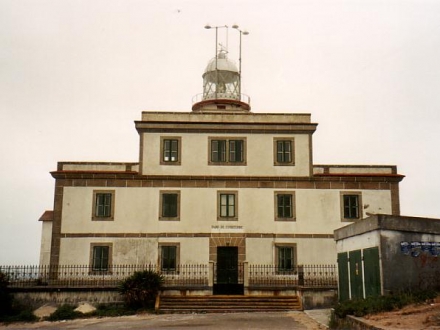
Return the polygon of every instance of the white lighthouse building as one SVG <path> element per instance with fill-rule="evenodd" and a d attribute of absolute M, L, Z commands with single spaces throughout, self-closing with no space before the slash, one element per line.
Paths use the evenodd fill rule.
<path fill-rule="evenodd" d="M 242 265 L 268 265 L 278 277 L 293 273 L 299 264 L 336 264 L 336 247 L 333 236 L 334 230 L 375 213 L 399 215 L 399 183 L 404 176 L 398 174 L 396 166 L 383 165 L 325 165 L 313 163 L 313 134 L 317 128 L 309 113 L 264 113 L 251 109 L 250 98 L 241 93 L 241 53 L 238 67 L 229 57 L 227 50 L 220 47 L 203 72 L 203 92 L 194 98 L 193 107 L 185 112 L 144 111 L 135 123 L 139 138 L 139 158 L 133 162 L 60 162 L 51 174 L 55 180 L 54 208 L 42 218 L 44 225 L 40 263 L 54 265 L 85 264 L 95 271 L 108 272 L 114 264 L 155 264 L 162 273 L 171 273 L 183 265 L 195 264 L 213 268 L 208 286 L 215 292 L 236 292 L 244 289 Z"/>

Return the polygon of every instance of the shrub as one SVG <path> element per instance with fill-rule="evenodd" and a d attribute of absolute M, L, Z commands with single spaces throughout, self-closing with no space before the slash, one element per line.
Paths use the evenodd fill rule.
<path fill-rule="evenodd" d="M 100 304 L 95 311 L 88 314 L 86 314 L 91 316 L 98 317 L 114 317 L 127 315 L 131 315 L 135 314 L 135 311 L 128 309 L 125 307 L 121 305 L 115 304 Z"/>
<path fill-rule="evenodd" d="M 61 306 L 54 312 L 49 316 L 45 318 L 45 320 L 52 321 L 66 320 L 70 320 L 81 317 L 84 315 L 80 312 L 73 310 L 77 307 L 66 304 L 65 304 Z"/>
<path fill-rule="evenodd" d="M 13 297 L 10 292 L 8 287 L 9 283 L 9 277 L 4 273 L 0 271 L 0 321 L 8 323 L 11 322 L 32 322 L 38 319 L 33 313 L 33 312 L 29 306 L 25 306 L 17 301 L 14 301 Z"/>
<path fill-rule="evenodd" d="M 365 299 L 355 299 L 342 302 L 335 307 L 335 315 L 339 318 L 345 318 L 346 315 L 352 315 L 360 317 L 371 314 L 399 309 L 407 305 L 415 303 L 421 303 L 433 299 L 437 296 L 437 293 L 432 291 L 419 291 L 415 292 L 403 292 L 399 294 L 385 296 L 369 297 Z"/>
<path fill-rule="evenodd" d="M 153 307 L 157 295 L 163 283 L 163 277 L 156 272 L 148 270 L 136 272 L 132 275 L 120 283 L 119 291 L 124 297 L 124 302 L 128 307 L 137 309 L 142 308 L 149 308 Z"/>
<path fill-rule="evenodd" d="M 9 281 L 8 276 L 2 272 L 0 272 L 0 317 L 5 316 L 10 314 L 12 309 L 12 304 L 13 298 L 8 289 Z"/>
<path fill-rule="evenodd" d="M 29 309 L 23 309 L 14 313 L 14 312 L 10 315 L 5 318 L 4 319 L 5 322 L 33 322 L 38 321 L 38 317 L 34 315 L 33 311 Z"/>

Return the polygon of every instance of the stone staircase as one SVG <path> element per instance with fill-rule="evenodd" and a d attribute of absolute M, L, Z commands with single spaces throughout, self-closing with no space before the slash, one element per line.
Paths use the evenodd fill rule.
<path fill-rule="evenodd" d="M 270 312 L 279 311 L 302 310 L 301 302 L 298 296 L 226 296 L 216 295 L 214 296 L 160 296 L 159 308 L 158 312 L 163 313 L 222 313 L 245 312 Z"/>

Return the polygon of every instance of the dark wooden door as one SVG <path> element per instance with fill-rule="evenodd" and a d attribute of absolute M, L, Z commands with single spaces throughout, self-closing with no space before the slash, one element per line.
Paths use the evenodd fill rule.
<path fill-rule="evenodd" d="M 214 294 L 236 295 L 240 295 L 244 294 L 244 288 L 242 279 L 240 277 L 240 270 L 238 260 L 238 247 L 217 247 L 217 258 L 216 273 L 215 282 L 213 290 Z"/>
<path fill-rule="evenodd" d="M 217 247 L 217 284 L 238 284 L 238 247 Z"/>

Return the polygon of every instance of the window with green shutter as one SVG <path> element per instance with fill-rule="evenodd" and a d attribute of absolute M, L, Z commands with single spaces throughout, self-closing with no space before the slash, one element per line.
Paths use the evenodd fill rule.
<path fill-rule="evenodd" d="M 277 270 L 280 272 L 284 272 L 293 271 L 294 269 L 294 247 L 290 246 L 277 246 Z"/>
<path fill-rule="evenodd" d="M 209 158 L 208 165 L 246 165 L 246 138 L 221 138 L 209 137 Z"/>
<path fill-rule="evenodd" d="M 109 250 L 110 250 L 109 246 L 93 246 L 93 251 L 92 270 L 95 271 L 108 271 L 109 269 Z"/>
<path fill-rule="evenodd" d="M 286 165 L 291 166 L 295 164 L 294 149 L 294 138 L 274 138 L 274 165 L 281 165 L 279 166 Z"/>
<path fill-rule="evenodd" d="M 173 246 L 168 246 L 164 245 L 162 246 L 161 247 L 161 270 L 165 272 L 167 272 L 176 271 L 177 267 L 177 246 L 171 245 Z"/>
<path fill-rule="evenodd" d="M 114 220 L 114 207 L 115 191 L 93 191 L 93 207 L 92 220 Z"/>

